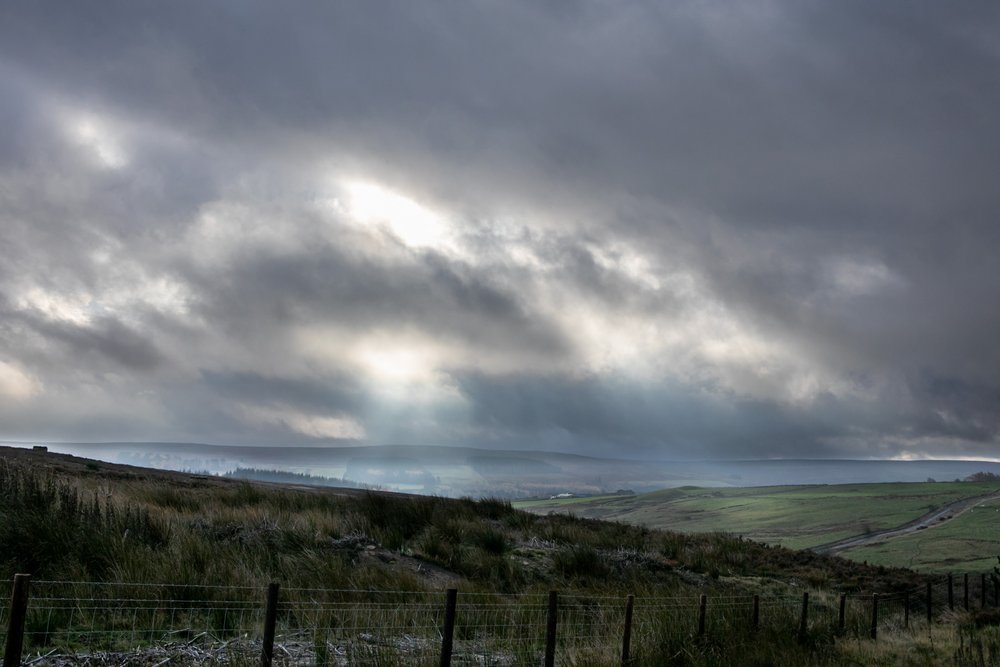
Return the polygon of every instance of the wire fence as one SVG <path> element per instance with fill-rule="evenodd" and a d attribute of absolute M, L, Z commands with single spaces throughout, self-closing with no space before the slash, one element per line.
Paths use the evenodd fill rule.
<path fill-rule="evenodd" d="M 0 636 L 7 650 L 4 665 L 92 665 L 261 664 L 265 654 L 277 665 L 332 665 L 439 664 L 512 665 L 567 664 L 621 664 L 632 655 L 655 655 L 668 642 L 731 637 L 750 642 L 762 632 L 798 633 L 802 637 L 816 632 L 876 639 L 879 632 L 925 628 L 947 611 L 993 606 L 1000 589 L 992 575 L 933 580 L 929 585 L 885 595 L 812 591 L 810 595 L 612 596 L 581 593 L 519 594 L 283 588 L 269 609 L 267 590 L 260 588 L 33 580 L 22 604 L 17 601 L 18 581 L 10 605 L 0 605 Z M 19 661 L 9 658 L 16 643 Z"/>

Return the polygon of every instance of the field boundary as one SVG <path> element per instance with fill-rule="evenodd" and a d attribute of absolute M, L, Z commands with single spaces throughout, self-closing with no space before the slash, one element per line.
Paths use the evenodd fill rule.
<path fill-rule="evenodd" d="M 955 619 L 944 612 L 1000 606 L 1000 581 L 991 572 L 974 576 L 929 578 L 925 586 L 887 593 L 808 591 L 793 595 L 727 594 L 668 596 L 598 595 L 574 591 L 555 591 L 515 595 L 447 590 L 428 591 L 283 588 L 278 582 L 262 587 L 207 586 L 170 583 L 122 583 L 32 580 L 29 575 L 15 575 L 9 608 L 0 613 L 0 631 L 5 631 L 3 667 L 30 665 L 109 665 L 138 660 L 163 666 L 175 658 L 219 662 L 232 661 L 235 655 L 267 667 L 276 664 L 354 664 L 372 659 L 393 663 L 450 665 L 454 656 L 461 662 L 486 660 L 491 664 L 555 664 L 555 659 L 586 656 L 598 664 L 632 665 L 636 655 L 658 656 L 669 636 L 696 649 L 716 641 L 767 641 L 777 633 L 805 643 L 819 636 L 847 636 L 877 640 L 880 629 L 904 630 Z"/>

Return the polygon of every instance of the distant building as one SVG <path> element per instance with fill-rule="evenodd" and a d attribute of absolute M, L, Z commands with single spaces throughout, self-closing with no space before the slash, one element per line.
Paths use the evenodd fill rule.
<path fill-rule="evenodd" d="M 37 452 L 46 453 L 48 452 L 47 446 L 41 445 L 33 445 L 32 450 Z"/>

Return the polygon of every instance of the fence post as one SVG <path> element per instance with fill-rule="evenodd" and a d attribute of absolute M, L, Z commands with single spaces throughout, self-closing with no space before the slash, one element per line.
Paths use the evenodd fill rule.
<path fill-rule="evenodd" d="M 803 595 L 799 631 L 799 642 L 806 640 L 808 625 L 808 616 L 809 596 L 809 592 L 804 592 Z"/>
<path fill-rule="evenodd" d="M 557 629 L 557 591 L 550 591 L 548 599 L 548 609 L 546 633 L 546 644 L 544 662 L 545 667 L 554 667 L 555 661 L 555 656 Z"/>
<path fill-rule="evenodd" d="M 444 621 L 444 626 L 442 632 L 442 638 L 440 662 L 441 667 L 450 667 L 453 648 L 453 638 L 456 615 L 457 595 L 457 589 L 453 588 L 446 589 L 446 601 Z"/>
<path fill-rule="evenodd" d="M 996 575 L 992 575 L 992 579 L 994 587 L 993 589 L 994 593 L 993 602 L 995 607 L 1000 606 L 1000 579 L 998 579 Z"/>
<path fill-rule="evenodd" d="M 3 663 L 3 667 L 19 667 L 21 660 L 25 620 L 28 602 L 30 575 L 26 574 L 15 574 L 14 578 L 10 604 L 10 614 L 8 620 L 8 630 Z"/>
<path fill-rule="evenodd" d="M 845 632 L 846 618 L 846 604 L 847 594 L 842 592 L 839 598 L 839 603 L 838 626 L 841 633 Z"/>
<path fill-rule="evenodd" d="M 701 594 L 699 603 L 698 618 L 698 636 L 701 637 L 705 635 L 706 615 L 707 597 L 705 594 Z"/>
<path fill-rule="evenodd" d="M 752 629 L 756 632 L 759 628 L 760 614 L 760 598 L 759 594 L 755 594 L 753 598 Z"/>
<path fill-rule="evenodd" d="M 627 596 L 625 610 L 621 663 L 622 667 L 626 667 L 629 663 L 630 659 L 630 646 L 632 623 L 634 600 L 634 595 L 631 594 Z"/>
<path fill-rule="evenodd" d="M 279 583 L 270 583 L 267 590 L 266 608 L 265 615 L 263 642 L 261 658 L 261 667 L 270 667 L 272 662 L 278 601 L 279 587 Z"/>
<path fill-rule="evenodd" d="M 932 609 L 932 583 L 929 579 L 926 583 L 926 612 L 927 620 L 928 624 L 931 624 L 933 620 Z"/>
<path fill-rule="evenodd" d="M 986 605 L 987 586 L 986 583 L 986 574 L 981 572 L 981 590 L 980 607 L 985 609 Z"/>
<path fill-rule="evenodd" d="M 963 578 L 963 588 L 964 608 L 967 612 L 969 609 L 969 577 L 968 573 L 964 573 Z"/>
<path fill-rule="evenodd" d="M 953 574 L 949 572 L 948 577 L 947 589 L 948 591 L 948 600 L 949 610 L 954 610 L 954 602 L 953 579 Z"/>
<path fill-rule="evenodd" d="M 904 594 L 904 628 L 909 628 L 910 602 L 910 592 L 906 591 Z"/>
<path fill-rule="evenodd" d="M 878 603 L 879 597 L 878 593 L 873 593 L 872 598 L 872 612 L 870 633 L 870 637 L 873 641 L 877 639 L 878 609 Z"/>

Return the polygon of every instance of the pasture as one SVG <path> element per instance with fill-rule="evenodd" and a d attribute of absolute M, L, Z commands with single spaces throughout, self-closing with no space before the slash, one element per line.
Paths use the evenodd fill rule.
<path fill-rule="evenodd" d="M 809 548 L 854 536 L 897 527 L 953 502 L 998 491 L 997 483 L 953 482 L 902 483 L 714 488 L 682 487 L 633 496 L 603 496 L 515 502 L 516 507 L 538 514 L 569 513 L 581 517 L 606 519 L 653 528 L 692 533 L 722 532 L 796 549 Z M 843 551 L 841 556 L 880 564 L 907 566 L 929 571 L 959 570 L 994 563 L 1000 548 L 1000 512 L 976 509 L 941 524 L 882 544 Z M 995 503 L 989 507 L 1000 509 Z"/>

